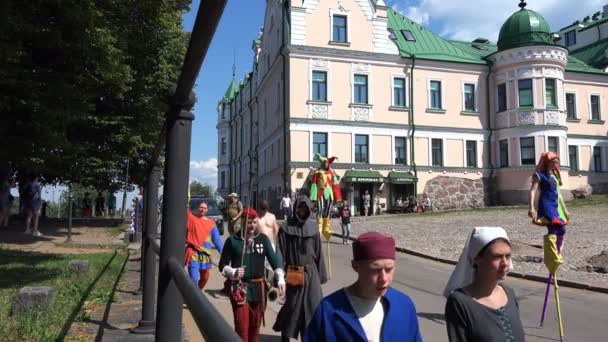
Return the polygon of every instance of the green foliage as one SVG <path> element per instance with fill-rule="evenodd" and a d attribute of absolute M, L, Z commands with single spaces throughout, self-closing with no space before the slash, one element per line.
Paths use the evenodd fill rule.
<path fill-rule="evenodd" d="M 130 161 L 129 181 L 135 184 L 142 183 L 145 163 L 157 141 L 167 107 L 165 102 L 168 87 L 177 80 L 187 45 L 188 35 L 182 30 L 182 15 L 190 4 L 190 0 L 120 0 L 96 1 L 64 0 L 60 1 L 42 0 L 27 1 L 5 0 L 0 7 L 0 119 L 0 167 L 7 165 L 12 172 L 24 173 L 31 172 L 41 176 L 45 183 L 81 184 L 116 191 L 124 181 L 126 161 Z"/>
<path fill-rule="evenodd" d="M 200 196 L 210 198 L 214 197 L 215 191 L 215 189 L 210 185 L 206 183 L 201 183 L 197 181 L 193 181 L 190 185 L 190 192 L 191 196 Z"/>
<path fill-rule="evenodd" d="M 79 255 L 48 255 L 19 252 L 0 251 L 0 272 L 3 276 L 0 280 L 0 335 L 3 341 L 48 341 L 63 340 L 61 335 L 63 327 L 69 327 L 70 319 L 85 319 L 88 313 L 81 307 L 81 303 L 96 303 L 103 306 L 113 299 L 113 286 L 121 271 L 126 255 L 118 253 L 114 258 L 112 253 L 103 253 Z M 19 289 L 24 286 L 52 286 L 55 290 L 55 301 L 49 313 L 32 312 L 14 316 L 10 316 L 10 307 Z M 85 275 L 77 276 L 69 271 L 68 264 L 71 259 L 86 259 L 90 261 L 90 271 Z M 99 275 L 99 281 L 94 282 Z"/>

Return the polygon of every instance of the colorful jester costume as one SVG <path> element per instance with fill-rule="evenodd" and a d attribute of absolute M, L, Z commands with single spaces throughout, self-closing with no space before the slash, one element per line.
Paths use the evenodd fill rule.
<path fill-rule="evenodd" d="M 542 154 L 533 177 L 533 183 L 530 196 L 530 206 L 535 209 L 536 214 L 532 219 L 534 224 L 547 227 L 548 232 L 544 237 L 544 262 L 550 273 L 548 280 L 542 312 L 540 325 L 543 326 L 550 288 L 552 279 L 555 289 L 555 293 L 560 332 L 560 338 L 563 339 L 563 331 L 556 272 L 563 261 L 561 254 L 561 249 L 566 231 L 566 226 L 569 222 L 569 216 L 560 192 L 560 187 L 562 184 L 557 154 L 553 152 L 547 152 Z M 555 163 L 552 169 L 549 165 Z"/>
<path fill-rule="evenodd" d="M 333 157 L 326 158 L 317 153 L 314 159 L 320 162 L 320 166 L 316 171 L 312 179 L 310 193 L 310 199 L 317 204 L 318 211 L 317 218 L 320 233 L 324 236 L 328 244 L 328 266 L 329 276 L 331 279 L 331 270 L 329 250 L 329 243 L 332 233 L 330 223 L 331 209 L 334 202 L 342 201 L 339 183 L 340 177 L 334 173 L 330 166 L 337 158 Z"/>

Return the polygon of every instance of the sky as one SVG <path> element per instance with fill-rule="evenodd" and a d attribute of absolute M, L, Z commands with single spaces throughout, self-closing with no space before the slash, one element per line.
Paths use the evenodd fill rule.
<path fill-rule="evenodd" d="M 252 71 L 253 55 L 251 47 L 263 24 L 265 11 L 266 0 L 230 0 L 227 4 L 206 56 L 197 81 L 195 91 L 198 100 L 194 108 L 195 120 L 193 124 L 190 169 L 190 179 L 217 186 L 217 105 L 232 79 L 233 62 L 236 67 L 236 80 L 241 81 L 246 73 Z M 445 38 L 461 40 L 472 40 L 481 36 L 496 42 L 500 28 L 506 19 L 517 10 L 518 0 L 384 0 L 387 5 Z M 602 6 L 608 4 L 608 0 L 529 0 L 527 8 L 538 12 L 545 17 L 554 32 L 576 21 L 602 10 Z M 193 0 L 190 11 L 184 14 L 184 30 L 191 32 L 201 0 Z M 43 193 L 44 199 L 52 199 L 53 188 L 49 187 Z M 59 188 L 55 190 L 56 199 L 64 188 Z M 134 192 L 127 195 L 129 200 L 136 194 Z M 293 4 L 302 0 L 292 0 Z"/>
<path fill-rule="evenodd" d="M 233 0 L 228 2 L 202 67 L 195 90 L 198 100 L 194 110 L 196 118 L 193 124 L 190 172 L 191 178 L 217 186 L 217 102 L 224 94 L 232 77 L 233 59 L 236 63 L 236 81 L 242 80 L 245 73 L 252 70 L 252 42 L 257 36 L 263 24 L 266 0 Z M 517 0 L 384 0 L 387 5 L 445 38 L 469 41 L 479 37 L 487 38 L 496 43 L 500 28 L 506 19 L 519 8 Z M 557 31 L 575 21 L 601 10 L 603 5 L 608 4 L 607 0 L 529 0 L 527 8 L 538 12 L 545 17 L 553 31 Z M 184 15 L 184 28 L 190 32 L 201 0 L 194 0 L 190 12 Z M 300 1 L 293 0 L 292 4 Z"/>

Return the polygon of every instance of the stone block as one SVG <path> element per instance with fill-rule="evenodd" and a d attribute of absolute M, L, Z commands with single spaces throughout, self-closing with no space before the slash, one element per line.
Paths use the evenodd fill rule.
<path fill-rule="evenodd" d="M 69 264 L 69 268 L 71 272 L 78 274 L 84 274 L 88 272 L 90 268 L 90 264 L 89 260 L 71 260 Z"/>
<path fill-rule="evenodd" d="M 18 293 L 12 307 L 12 314 L 15 315 L 30 311 L 38 310 L 45 311 L 50 309 L 54 300 L 55 294 L 54 289 L 50 287 L 23 287 Z"/>
<path fill-rule="evenodd" d="M 581 199 L 590 198 L 592 193 L 592 187 L 587 184 L 585 185 L 570 191 L 575 199 Z"/>

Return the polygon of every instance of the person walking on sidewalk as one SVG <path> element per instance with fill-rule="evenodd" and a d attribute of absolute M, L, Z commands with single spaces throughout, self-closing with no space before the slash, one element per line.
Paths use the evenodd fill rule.
<path fill-rule="evenodd" d="M 351 224 L 350 219 L 351 215 L 350 206 L 347 200 L 344 200 L 339 212 L 341 223 L 342 232 L 343 244 L 349 244 L 350 242 Z"/>
<path fill-rule="evenodd" d="M 362 200 L 363 204 L 364 214 L 363 216 L 367 216 L 371 213 L 369 211 L 371 203 L 371 197 L 368 190 L 365 190 L 365 192 L 362 196 Z"/>
<path fill-rule="evenodd" d="M 520 317 L 518 303 L 515 293 L 511 288 L 499 283 L 505 279 L 512 266 L 511 259 L 511 244 L 506 232 L 501 227 L 477 227 L 471 232 L 457 264 L 444 290 L 444 296 L 448 298 L 445 307 L 445 318 L 449 342 L 521 342 L 525 341 L 524 331 Z"/>
<path fill-rule="evenodd" d="M 296 202 L 296 208 L 293 216 L 280 226 L 278 241 L 278 249 L 283 257 L 287 272 L 287 288 L 285 302 L 277 316 L 273 329 L 281 332 L 281 341 L 287 341 L 291 338 L 298 338 L 298 335 L 302 336 L 306 327 L 310 321 L 317 306 L 323 297 L 321 285 L 327 282 L 327 274 L 323 254 L 321 250 L 322 244 L 318 227 L 315 221 L 311 216 L 312 203 L 308 197 L 300 196 Z"/>
<path fill-rule="evenodd" d="M 223 249 L 223 243 L 215 222 L 213 219 L 205 216 L 208 211 L 208 204 L 202 201 L 199 205 L 199 211 L 198 215 L 193 215 L 189 208 L 187 211 L 187 235 L 185 257 L 185 263 L 188 269 L 189 274 L 194 283 L 202 290 L 208 281 L 212 265 L 211 250 L 215 247 L 221 254 Z"/>
<path fill-rule="evenodd" d="M 390 287 L 395 274 L 396 264 L 395 259 L 396 255 L 394 238 L 374 232 L 367 232 L 358 237 L 353 243 L 353 254 L 352 267 L 357 274 L 357 280 L 351 285 L 335 292 L 322 300 L 305 332 L 303 342 L 357 341 L 393 341 L 422 342 L 415 306 L 412 300 L 405 294 Z"/>
<path fill-rule="evenodd" d="M 291 198 L 287 192 L 286 192 L 282 198 L 280 204 L 280 208 L 283 215 L 283 220 L 286 221 L 290 216 L 291 218 L 292 207 L 292 203 Z"/>
<path fill-rule="evenodd" d="M 250 207 L 243 210 L 245 228 L 230 236 L 226 241 L 219 263 L 219 268 L 227 280 L 233 312 L 235 330 L 244 342 L 257 342 L 259 338 L 259 330 L 266 306 L 266 284 L 264 276 L 265 270 L 265 260 L 267 259 L 273 269 L 278 285 L 280 297 L 284 295 L 285 289 L 285 282 L 281 256 L 273 251 L 269 238 L 257 231 L 258 218 L 256 211 Z"/>
<path fill-rule="evenodd" d="M 275 215 L 269 212 L 269 203 L 265 200 L 261 200 L 259 204 L 260 209 L 259 210 L 260 214 L 258 224 L 258 231 L 263 234 L 264 234 L 270 239 L 273 249 L 276 250 L 276 244 L 279 227 L 278 226 Z"/>

